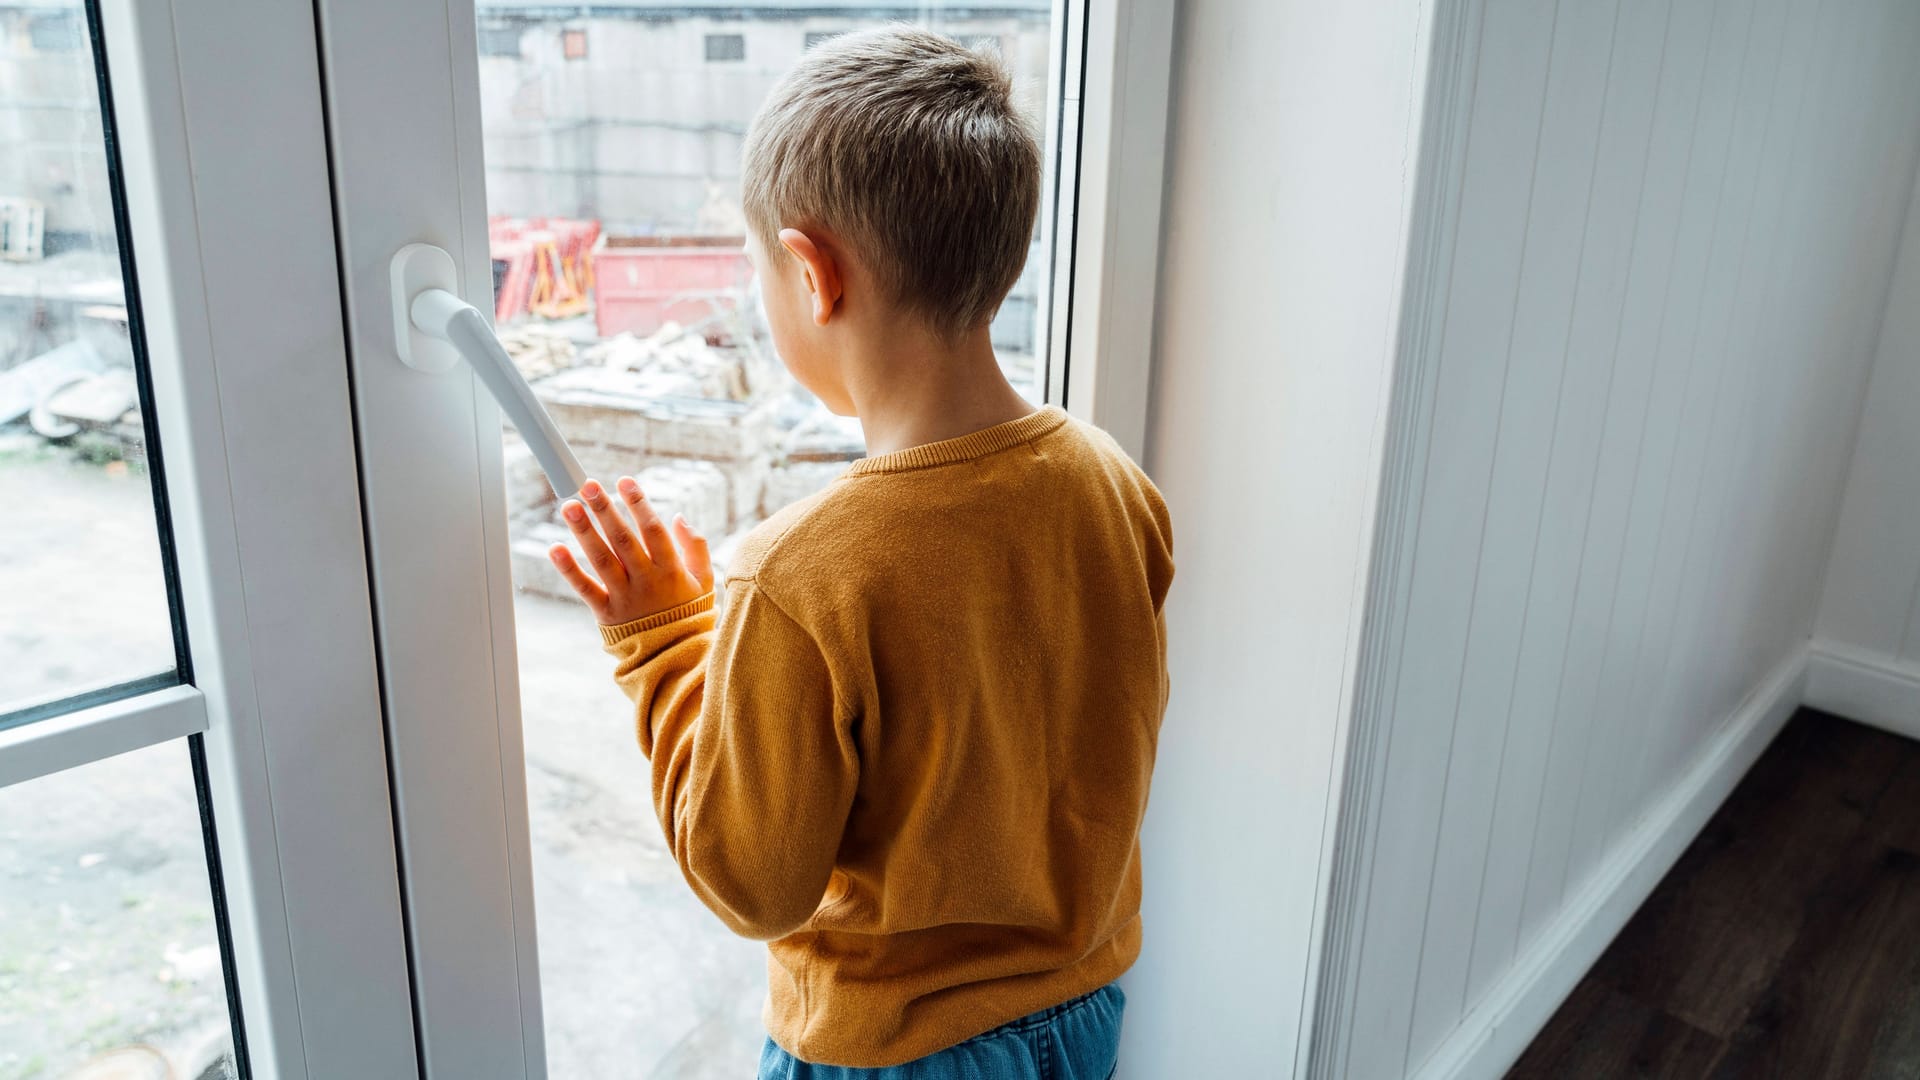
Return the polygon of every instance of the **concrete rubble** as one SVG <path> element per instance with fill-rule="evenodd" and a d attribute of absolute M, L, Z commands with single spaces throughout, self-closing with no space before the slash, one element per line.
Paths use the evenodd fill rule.
<path fill-rule="evenodd" d="M 681 514 L 709 539 L 722 570 L 739 537 L 774 511 L 833 482 L 864 450 L 857 421 L 835 417 L 799 388 L 757 339 L 741 336 L 722 346 L 670 323 L 648 338 L 625 334 L 570 351 L 538 327 L 512 327 L 508 347 L 589 475 L 610 485 L 623 475 L 633 475 L 663 515 Z M 527 447 L 510 431 L 506 446 L 506 486 L 516 585 L 522 589 L 563 598 L 574 595 L 551 567 L 546 551 L 571 535 L 558 516 L 558 502 Z"/>

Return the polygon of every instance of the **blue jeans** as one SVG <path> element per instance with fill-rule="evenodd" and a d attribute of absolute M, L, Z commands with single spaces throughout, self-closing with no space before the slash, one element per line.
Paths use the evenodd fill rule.
<path fill-rule="evenodd" d="M 1116 983 L 1102 989 L 1040 1011 L 946 1049 L 901 1065 L 882 1068 L 859 1068 L 808 1064 L 792 1056 L 769 1039 L 762 1050 L 758 1080 L 1111 1080 L 1117 1067 L 1118 1047 L 1125 997 Z"/>

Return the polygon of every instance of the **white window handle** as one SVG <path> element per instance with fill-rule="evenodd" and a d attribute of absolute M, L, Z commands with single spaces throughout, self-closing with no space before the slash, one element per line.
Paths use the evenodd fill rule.
<path fill-rule="evenodd" d="M 403 363 L 427 373 L 444 372 L 464 358 L 530 448 L 557 494 L 564 499 L 576 494 L 587 478 L 582 467 L 481 312 L 458 297 L 454 261 L 442 248 L 418 243 L 401 247 L 391 262 L 396 348 Z"/>

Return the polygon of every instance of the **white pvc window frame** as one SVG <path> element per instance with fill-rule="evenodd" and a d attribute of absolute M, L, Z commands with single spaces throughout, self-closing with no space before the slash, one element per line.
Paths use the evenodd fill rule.
<path fill-rule="evenodd" d="M 1054 304 L 1064 298 L 1069 310 L 1050 322 L 1049 386 L 1060 388 L 1054 396 L 1070 413 L 1104 428 L 1135 460 L 1144 462 L 1156 297 L 1175 0 L 1067 0 L 1066 55 L 1080 54 L 1080 85 L 1061 88 L 1061 178 L 1056 208 L 1064 244 L 1055 266 Z"/>
<path fill-rule="evenodd" d="M 176 685 L 0 730 L 0 788 L 24 782 L 104 758 L 206 731 L 208 724 L 205 697 L 192 685 Z"/>
<path fill-rule="evenodd" d="M 153 397 L 192 680 L 0 731 L 0 784 L 19 782 L 171 739 L 202 733 L 233 970 L 251 1075 L 284 1078 L 414 1075 L 417 1069 L 357 484 L 312 13 L 293 5 L 175 4 L 170 0 L 101 0 L 101 19 L 113 117 L 111 155 L 126 192 L 129 231 L 121 250 L 133 263 Z"/>
<path fill-rule="evenodd" d="M 317 0 L 332 177 L 382 681 L 422 1068 L 426 1074 L 469 1078 L 545 1076 L 545 1065 L 499 413 L 465 366 L 433 376 L 405 367 L 395 355 L 386 262 L 404 244 L 428 242 L 453 254 L 465 301 L 492 310 L 474 0 L 397 4 L 357 0 Z M 1174 0 L 1067 0 L 1059 17 L 1066 81 L 1056 81 L 1049 126 L 1061 133 L 1063 171 L 1045 213 L 1060 226 L 1048 320 L 1051 400 L 1109 430 L 1137 458 L 1144 448 Z"/>

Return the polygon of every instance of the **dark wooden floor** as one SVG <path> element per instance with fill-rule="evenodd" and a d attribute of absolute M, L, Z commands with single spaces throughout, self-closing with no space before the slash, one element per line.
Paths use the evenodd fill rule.
<path fill-rule="evenodd" d="M 1803 709 L 1788 725 L 1508 1074 L 1515 1078 L 1920 1077 L 1920 745 L 1824 714 Z"/>

